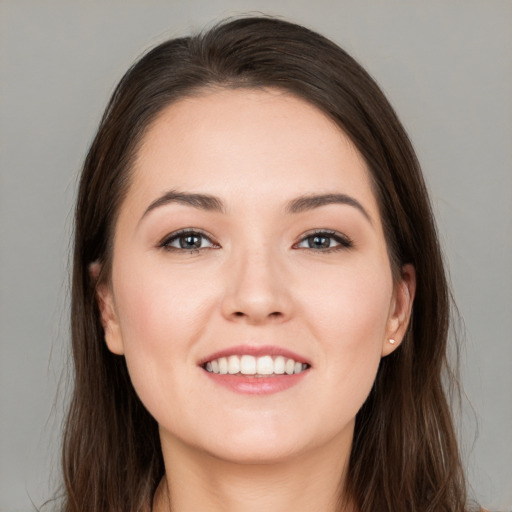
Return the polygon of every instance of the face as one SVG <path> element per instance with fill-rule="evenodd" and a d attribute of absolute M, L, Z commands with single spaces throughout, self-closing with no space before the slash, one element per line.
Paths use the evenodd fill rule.
<path fill-rule="evenodd" d="M 275 90 L 214 90 L 175 103 L 162 112 L 147 133 L 137 157 L 129 190 L 121 208 L 115 231 L 111 281 L 99 287 L 99 302 L 109 350 L 125 357 L 133 384 L 143 403 L 159 424 L 163 446 L 180 446 L 232 461 L 278 461 L 324 448 L 350 446 L 355 416 L 371 389 L 381 358 L 398 346 L 406 328 L 414 287 L 413 269 L 403 267 L 403 281 L 394 284 L 378 208 L 365 161 L 342 131 L 315 107 L 291 95 Z"/>

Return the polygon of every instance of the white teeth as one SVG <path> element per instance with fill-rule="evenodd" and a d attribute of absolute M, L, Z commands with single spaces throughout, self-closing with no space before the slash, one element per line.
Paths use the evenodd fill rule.
<path fill-rule="evenodd" d="M 296 361 L 290 358 L 286 358 L 282 356 L 274 356 L 267 355 L 259 357 L 248 355 L 236 356 L 238 355 L 232 355 L 228 357 L 223 357 L 207 362 L 204 366 L 207 372 L 218 374 L 235 374 L 264 376 L 273 375 L 281 375 L 285 374 L 289 375 L 301 373 L 309 367 L 307 364 Z"/>
<path fill-rule="evenodd" d="M 256 358 L 252 356 L 248 355 L 244 355 L 241 357 L 240 364 L 240 372 L 245 375 L 252 375 L 256 374 Z"/>
<path fill-rule="evenodd" d="M 274 373 L 280 375 L 285 373 L 285 360 L 283 356 L 279 356 L 275 358 L 274 363 Z"/>
<path fill-rule="evenodd" d="M 259 357 L 257 360 L 257 373 L 261 375 L 270 375 L 275 372 L 274 371 L 274 364 L 271 356 L 262 356 L 264 357 Z"/>
<path fill-rule="evenodd" d="M 228 372 L 228 363 L 227 358 L 223 357 L 221 359 L 220 357 L 218 361 L 219 365 L 219 373 L 222 374 L 227 374 Z"/>
<path fill-rule="evenodd" d="M 240 372 L 240 360 L 238 356 L 230 356 L 228 359 L 228 373 L 231 374 L 235 374 Z"/>

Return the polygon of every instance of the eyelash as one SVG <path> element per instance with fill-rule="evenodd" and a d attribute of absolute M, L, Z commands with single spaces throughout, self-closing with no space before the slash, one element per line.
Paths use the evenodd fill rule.
<path fill-rule="evenodd" d="M 186 228 L 167 235 L 157 246 L 167 251 L 186 252 L 192 254 L 198 253 L 202 250 L 206 250 L 220 247 L 220 245 L 214 242 L 211 236 L 197 229 L 188 229 Z M 353 241 L 345 235 L 335 231 L 327 230 L 315 230 L 304 235 L 292 246 L 295 249 L 301 249 L 298 245 L 316 237 L 323 238 L 329 238 L 335 240 L 338 245 L 322 249 L 315 249 L 311 247 L 304 247 L 302 248 L 310 251 L 322 253 L 328 253 L 353 248 Z M 169 244 L 187 236 L 197 236 L 208 241 L 213 245 L 210 247 L 202 247 L 190 249 L 180 247 L 180 249 Z"/>
<path fill-rule="evenodd" d="M 201 230 L 185 228 L 181 230 L 174 232 L 168 235 L 159 243 L 159 247 L 167 251 L 186 252 L 194 254 L 206 249 L 218 248 L 221 246 L 213 241 L 211 236 L 201 231 Z M 195 236 L 200 237 L 209 241 L 212 245 L 212 247 L 202 247 L 189 249 L 185 248 L 179 248 L 170 246 L 171 243 L 187 236 Z"/>
<path fill-rule="evenodd" d="M 310 247 L 304 249 L 316 252 L 325 253 L 335 252 L 337 251 L 349 249 L 354 246 L 353 241 L 347 236 L 335 231 L 329 230 L 314 230 L 314 231 L 307 233 L 301 237 L 299 241 L 294 244 L 293 248 L 298 248 L 297 245 L 308 240 L 316 237 L 325 238 L 330 238 L 336 241 L 339 244 L 334 246 L 323 249 L 314 249 Z"/>

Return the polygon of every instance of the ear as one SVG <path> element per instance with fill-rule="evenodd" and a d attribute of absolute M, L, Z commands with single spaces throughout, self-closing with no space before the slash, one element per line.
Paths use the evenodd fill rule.
<path fill-rule="evenodd" d="M 383 341 L 382 358 L 393 352 L 401 343 L 405 334 L 410 320 L 416 287 L 416 273 L 412 264 L 407 264 L 402 267 L 401 278 L 395 285 L 386 330 L 386 335 Z"/>
<path fill-rule="evenodd" d="M 105 341 L 110 351 L 115 354 L 120 355 L 124 355 L 124 347 L 119 323 L 117 317 L 114 299 L 111 286 L 103 282 L 96 285 L 96 298 L 105 335 Z M 97 282 L 101 270 L 101 266 L 99 262 L 94 262 L 89 267 L 89 272 L 93 281 Z"/>

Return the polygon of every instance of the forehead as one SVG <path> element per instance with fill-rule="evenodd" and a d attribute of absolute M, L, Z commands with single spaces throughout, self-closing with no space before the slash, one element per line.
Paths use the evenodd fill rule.
<path fill-rule="evenodd" d="M 355 194 L 375 206 L 370 175 L 365 161 L 352 142 L 335 123 L 315 106 L 289 93 L 274 89 L 208 89 L 197 95 L 182 99 L 165 108 L 148 129 L 144 137 L 135 162 L 131 187 L 138 196 L 155 196 L 170 188 L 206 192 L 228 198 L 231 194 L 248 192 L 268 197 L 295 196 L 306 193 L 328 193 L 334 191 Z"/>

